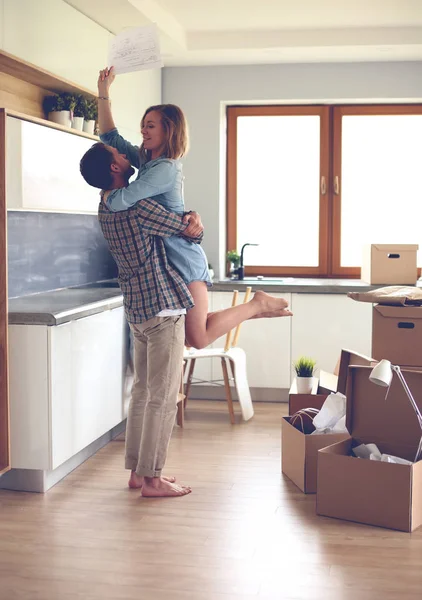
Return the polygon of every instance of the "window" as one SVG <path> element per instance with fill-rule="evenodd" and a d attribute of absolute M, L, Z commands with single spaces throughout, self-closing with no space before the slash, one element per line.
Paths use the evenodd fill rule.
<path fill-rule="evenodd" d="M 228 107 L 227 184 L 227 249 L 239 249 L 247 242 L 260 245 L 248 248 L 245 253 L 246 274 L 251 275 L 326 277 L 359 277 L 363 245 L 370 243 L 419 243 L 422 218 L 422 170 L 418 167 L 422 154 L 422 105 L 390 106 L 278 106 Z"/>

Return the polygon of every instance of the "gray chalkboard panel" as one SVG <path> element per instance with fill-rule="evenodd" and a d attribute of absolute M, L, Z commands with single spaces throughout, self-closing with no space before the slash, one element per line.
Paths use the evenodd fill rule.
<path fill-rule="evenodd" d="M 96 215 L 50 213 L 36 212 L 8 211 L 8 292 L 9 298 L 41 292 L 113 278 L 117 277 L 117 269 L 114 261 L 109 252 L 101 232 Z"/>

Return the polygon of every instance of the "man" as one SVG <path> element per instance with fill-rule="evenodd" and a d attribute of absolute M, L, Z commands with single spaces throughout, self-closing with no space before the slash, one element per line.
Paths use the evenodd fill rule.
<path fill-rule="evenodd" d="M 129 186 L 129 179 L 134 171 L 126 157 L 115 149 L 102 143 L 95 143 L 82 158 L 80 165 L 81 174 L 90 185 L 103 190 L 98 215 L 103 234 L 118 267 L 120 285 L 123 295 L 126 315 L 134 337 L 134 381 L 127 421 L 125 467 L 131 470 L 129 487 L 142 489 L 142 496 L 155 497 L 181 496 L 190 493 L 192 488 L 176 484 L 174 479 L 162 475 L 177 408 L 177 398 L 180 382 L 185 337 L 184 324 L 186 311 L 193 306 L 192 298 L 181 276 L 167 261 L 163 238 L 172 235 L 182 235 L 197 243 L 201 242 L 203 229 L 199 214 L 187 212 L 182 216 L 169 212 L 152 199 L 142 200 L 125 212 L 110 212 L 104 201 L 111 190 Z"/>

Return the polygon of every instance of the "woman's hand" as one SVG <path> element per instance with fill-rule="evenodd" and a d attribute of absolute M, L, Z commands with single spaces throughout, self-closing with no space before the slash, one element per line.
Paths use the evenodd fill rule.
<path fill-rule="evenodd" d="M 99 96 L 108 97 L 109 93 L 109 89 L 115 78 L 114 67 L 109 67 L 111 68 L 106 68 L 100 71 L 97 84 L 98 86 L 98 92 Z"/>
<path fill-rule="evenodd" d="M 188 224 L 188 227 L 183 231 L 183 235 L 189 237 L 195 238 L 199 236 L 203 232 L 204 228 L 199 214 L 195 212 L 190 212 L 183 217 L 183 222 Z"/>

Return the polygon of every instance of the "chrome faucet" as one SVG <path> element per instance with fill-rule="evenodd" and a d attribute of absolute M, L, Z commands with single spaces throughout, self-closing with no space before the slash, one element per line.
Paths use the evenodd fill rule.
<path fill-rule="evenodd" d="M 246 243 L 242 246 L 240 256 L 240 266 L 237 268 L 235 272 L 238 276 L 239 281 L 244 279 L 244 264 L 243 260 L 244 250 L 246 246 L 259 246 L 259 244 L 253 243 Z"/>

